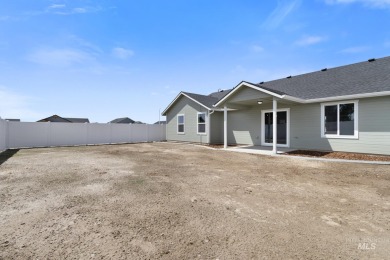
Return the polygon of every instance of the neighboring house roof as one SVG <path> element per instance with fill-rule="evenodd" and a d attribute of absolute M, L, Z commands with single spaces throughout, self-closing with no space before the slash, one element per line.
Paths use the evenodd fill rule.
<path fill-rule="evenodd" d="M 135 123 L 135 121 L 127 117 L 123 117 L 125 118 L 118 118 L 111 121 L 108 123 L 115 123 L 130 124 Z"/>
<path fill-rule="evenodd" d="M 64 118 L 67 120 L 73 123 L 88 123 L 90 122 L 88 118 Z"/>
<path fill-rule="evenodd" d="M 7 121 L 15 122 L 19 122 L 22 120 L 18 119 L 4 119 Z"/>
<path fill-rule="evenodd" d="M 158 121 L 153 124 L 166 124 L 166 121 Z"/>
<path fill-rule="evenodd" d="M 299 102 L 315 102 L 343 98 L 366 97 L 384 95 L 390 95 L 390 57 L 376 59 L 371 59 L 367 61 L 319 71 L 265 82 L 257 83 L 258 84 L 243 81 L 228 94 L 223 98 L 219 100 L 215 106 L 222 104 L 228 97 L 237 91 L 241 86 L 247 86 L 277 97 L 288 99 Z"/>
<path fill-rule="evenodd" d="M 89 119 L 87 118 L 67 118 L 56 115 L 54 115 L 37 121 L 38 122 L 60 122 L 77 123 L 89 123 Z"/>
<path fill-rule="evenodd" d="M 208 95 L 204 95 L 186 92 L 180 92 L 176 97 L 168 106 L 162 113 L 162 115 L 166 115 L 166 113 L 176 102 L 181 96 L 184 96 L 190 99 L 196 103 L 197 103 L 205 108 L 210 110 L 213 109 L 213 105 L 216 103 L 230 91 L 231 89 L 227 90 L 221 90 L 217 92 L 214 92 Z"/>

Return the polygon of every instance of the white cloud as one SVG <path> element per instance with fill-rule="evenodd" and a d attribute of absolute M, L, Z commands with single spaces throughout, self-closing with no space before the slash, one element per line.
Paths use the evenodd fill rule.
<path fill-rule="evenodd" d="M 120 59 L 125 60 L 133 56 L 134 55 L 134 51 L 132 50 L 119 47 L 117 47 L 112 49 L 112 55 L 117 58 Z"/>
<path fill-rule="evenodd" d="M 360 3 L 366 6 L 374 8 L 390 8 L 390 0 L 325 0 L 326 3 L 329 4 L 333 5 L 338 4 L 345 4 Z"/>
<path fill-rule="evenodd" d="M 1 112 L 0 117 L 5 118 L 14 118 L 18 119 L 29 120 L 42 117 L 41 113 L 36 112 L 30 108 L 33 98 L 25 96 L 15 93 L 4 87 L 0 86 L 0 110 Z"/>
<path fill-rule="evenodd" d="M 94 57 L 89 53 L 81 50 L 73 49 L 41 49 L 34 52 L 26 58 L 30 61 L 41 65 L 58 66 L 69 66 L 75 64 L 81 64 L 93 61 Z"/>
<path fill-rule="evenodd" d="M 251 47 L 252 51 L 256 52 L 257 53 L 265 51 L 264 50 L 264 48 L 262 46 L 258 45 L 252 45 Z"/>
<path fill-rule="evenodd" d="M 289 1 L 279 1 L 277 2 L 277 6 L 268 17 L 264 23 L 263 24 L 264 27 L 268 29 L 274 29 L 278 27 L 287 17 L 287 16 L 299 7 L 301 3 L 301 0 L 293 0 Z"/>
<path fill-rule="evenodd" d="M 317 36 L 306 36 L 304 37 L 294 43 L 300 46 L 306 46 L 316 44 L 321 42 L 325 40 L 325 37 Z"/>
<path fill-rule="evenodd" d="M 64 4 L 53 4 L 47 8 L 52 9 L 59 9 L 64 8 L 67 6 Z"/>
<path fill-rule="evenodd" d="M 344 53 L 352 54 L 364 52 L 369 50 L 371 48 L 367 46 L 354 46 L 356 47 L 351 47 L 344 49 L 339 52 Z"/>
<path fill-rule="evenodd" d="M 102 10 L 102 8 L 97 6 L 97 7 L 88 6 L 76 7 L 68 7 L 64 4 L 54 4 L 47 7 L 45 12 L 38 12 L 35 14 L 41 14 L 48 13 L 60 15 L 66 15 L 81 14 L 92 13 L 97 12 Z"/>

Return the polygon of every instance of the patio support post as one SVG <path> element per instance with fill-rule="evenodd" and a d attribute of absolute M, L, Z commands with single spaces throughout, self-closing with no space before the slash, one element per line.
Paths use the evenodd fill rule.
<path fill-rule="evenodd" d="M 225 104 L 224 109 L 224 147 L 226 150 L 227 146 L 227 107 Z"/>
<path fill-rule="evenodd" d="M 277 154 L 277 101 L 275 97 L 273 99 L 273 150 L 273 154 Z"/>

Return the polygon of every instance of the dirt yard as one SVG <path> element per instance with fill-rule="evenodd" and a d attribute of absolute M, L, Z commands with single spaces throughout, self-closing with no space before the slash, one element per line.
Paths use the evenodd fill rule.
<path fill-rule="evenodd" d="M 33 149 L 22 150 L 0 156 L 0 259 L 110 259 L 289 259 L 293 258 L 326 259 L 388 259 L 390 252 L 390 166 L 343 163 L 333 163 L 237 153 L 184 144 L 157 143 L 122 145 Z"/>

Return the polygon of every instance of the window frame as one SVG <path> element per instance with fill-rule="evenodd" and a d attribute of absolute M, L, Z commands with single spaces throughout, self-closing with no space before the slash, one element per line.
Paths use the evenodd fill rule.
<path fill-rule="evenodd" d="M 183 114 L 178 114 L 177 117 L 177 134 L 185 134 L 185 115 Z M 179 132 L 179 125 L 183 125 L 183 132 Z M 183 117 L 183 123 L 179 123 L 179 117 L 183 116 L 181 117 Z"/>
<path fill-rule="evenodd" d="M 321 138 L 334 139 L 359 139 L 358 120 L 359 119 L 358 106 L 359 100 L 349 100 L 345 101 L 331 102 L 321 103 Z M 354 104 L 354 135 L 340 135 L 340 105 L 344 105 L 342 104 Z M 333 105 L 337 105 L 337 134 L 325 134 L 325 107 L 328 106 L 335 106 Z"/>
<path fill-rule="evenodd" d="M 290 118 L 290 108 L 281 108 L 276 110 L 278 111 L 276 112 L 285 112 L 287 113 L 286 117 L 287 116 L 286 136 L 287 140 L 286 139 L 286 144 L 277 144 L 277 147 L 288 148 L 290 147 L 290 123 L 291 125 Z M 273 109 L 268 109 L 264 110 L 261 110 L 261 145 L 264 146 L 273 146 L 273 143 L 266 143 L 265 140 L 265 114 L 268 113 L 273 112 Z"/>
<path fill-rule="evenodd" d="M 197 112 L 197 120 L 196 118 L 197 124 L 197 134 L 200 135 L 207 135 L 207 113 L 205 112 Z M 199 123 L 199 116 L 200 114 L 204 114 L 205 116 L 205 122 L 203 123 Z M 203 132 L 199 132 L 199 125 L 201 124 L 205 125 L 205 131 Z"/>

